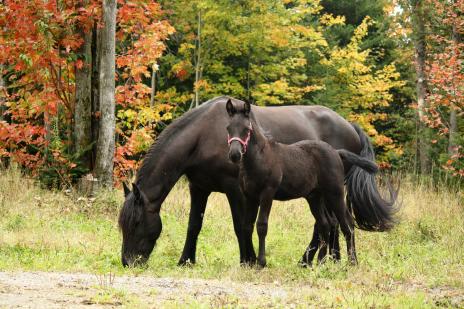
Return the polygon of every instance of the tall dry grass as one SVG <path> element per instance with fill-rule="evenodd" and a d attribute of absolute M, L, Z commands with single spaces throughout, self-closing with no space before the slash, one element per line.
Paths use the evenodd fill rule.
<path fill-rule="evenodd" d="M 407 175 L 402 175 L 400 197 L 401 209 L 398 215 L 399 223 L 390 233 L 372 233 L 356 230 L 356 242 L 360 266 L 350 268 L 345 262 L 346 253 L 341 264 L 329 262 L 313 269 L 302 269 L 296 265 L 311 237 L 314 221 L 305 200 L 274 203 L 271 214 L 268 238 L 268 268 L 261 270 L 239 267 L 238 245 L 234 233 L 228 202 L 223 194 L 213 193 L 209 198 L 202 231 L 198 240 L 197 265 L 188 269 L 175 266 L 182 250 L 187 228 L 189 205 L 188 187 L 185 180 L 181 180 L 171 192 L 162 207 L 163 232 L 146 268 L 123 269 L 120 262 L 121 237 L 116 224 L 118 211 L 123 199 L 121 191 L 103 192 L 93 200 L 78 197 L 73 192 L 51 191 L 42 189 L 31 179 L 23 175 L 16 169 L 0 170 L 0 270 L 51 270 L 125 274 L 135 273 L 153 276 L 208 278 L 237 281 L 265 282 L 301 286 L 308 286 L 328 291 L 317 296 L 322 303 L 333 296 L 333 292 L 345 294 L 343 304 L 368 304 L 383 297 L 386 304 L 408 303 L 414 293 L 412 305 L 417 300 L 421 303 L 427 293 L 437 287 L 443 287 L 464 292 L 464 217 L 463 194 L 457 187 L 449 188 L 426 181 L 418 181 Z M 345 242 L 341 238 L 341 245 L 345 249 Z"/>

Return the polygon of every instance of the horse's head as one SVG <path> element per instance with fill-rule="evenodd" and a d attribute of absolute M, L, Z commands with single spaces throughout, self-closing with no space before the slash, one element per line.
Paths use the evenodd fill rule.
<path fill-rule="evenodd" d="M 228 134 L 229 155 L 229 159 L 234 163 L 238 163 L 247 150 L 248 144 L 250 140 L 252 129 L 250 115 L 251 111 L 251 107 L 250 103 L 246 102 L 241 106 L 236 106 L 230 98 L 226 104 L 227 112 L 229 116 L 227 128 Z"/>
<path fill-rule="evenodd" d="M 136 184 L 133 184 L 133 188 L 132 192 L 124 183 L 125 201 L 120 213 L 119 220 L 119 226 L 122 232 L 123 239 L 122 250 L 122 262 L 123 266 L 144 264 L 148 259 L 162 230 L 162 224 L 159 212 L 159 208 L 155 207 L 149 203 L 145 195 Z"/>

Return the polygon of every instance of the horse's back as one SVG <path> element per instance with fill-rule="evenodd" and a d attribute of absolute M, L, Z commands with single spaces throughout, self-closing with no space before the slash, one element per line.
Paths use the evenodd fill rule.
<path fill-rule="evenodd" d="M 189 166 L 188 171 L 189 179 L 202 187 L 222 192 L 227 191 L 231 184 L 236 182 L 238 170 L 229 160 L 228 155 L 226 122 L 229 117 L 226 110 L 226 103 L 229 98 L 224 96 L 212 99 L 198 107 L 197 117 L 191 119 L 189 129 L 191 138 L 196 144 L 191 153 L 194 157 L 185 159 Z M 285 144 L 291 144 L 303 140 L 324 140 L 336 148 L 346 149 L 359 154 L 360 148 L 359 138 L 352 125 L 333 111 L 323 106 L 288 106 L 268 107 L 252 106 L 252 110 L 259 124 L 275 141 Z M 243 101 L 231 98 L 235 106 L 240 109 Z"/>
<path fill-rule="evenodd" d="M 322 141 L 327 143 L 335 149 L 345 149 L 355 153 L 359 153 L 361 149 L 361 142 L 358 134 L 352 125 L 342 117 L 332 110 L 323 106 L 313 105 L 315 106 L 293 106 L 271 107 L 256 107 L 257 115 L 266 121 L 262 122 L 266 130 L 269 131 L 276 141 L 286 144 L 289 144 L 304 140 L 317 141 Z M 345 164 L 345 173 L 351 168 L 351 164 Z"/>
<path fill-rule="evenodd" d="M 290 106 L 252 106 L 252 110 L 260 126 L 276 140 L 281 143 L 288 144 L 303 140 L 321 140 L 328 143 L 337 149 L 346 149 L 356 153 L 360 152 L 360 142 L 358 134 L 350 123 L 334 111 L 326 107 L 318 105 L 294 105 Z M 224 96 L 213 99 L 207 102 L 215 107 L 208 112 L 212 118 L 214 113 L 221 119 L 227 115 L 225 105 L 229 97 Z M 243 101 L 231 98 L 236 106 L 244 103 Z"/>
<path fill-rule="evenodd" d="M 304 154 L 299 157 L 305 158 L 305 162 L 309 165 L 308 168 L 312 168 L 314 173 L 316 173 L 319 181 L 319 183 L 338 187 L 343 186 L 344 170 L 343 162 L 336 149 L 329 144 L 323 141 L 313 140 L 305 140 L 286 146 L 290 149 L 300 149 Z"/>

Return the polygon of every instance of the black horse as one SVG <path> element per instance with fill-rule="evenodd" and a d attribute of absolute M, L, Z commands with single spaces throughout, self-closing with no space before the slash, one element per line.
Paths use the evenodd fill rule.
<path fill-rule="evenodd" d="M 132 192 L 125 186 L 125 201 L 120 213 L 119 222 L 123 237 L 122 252 L 122 264 L 126 265 L 147 260 L 161 232 L 161 223 L 160 212 L 162 203 L 178 179 L 184 174 L 188 177 L 191 200 L 191 207 L 186 241 L 178 264 L 195 263 L 196 242 L 201 228 L 207 200 L 211 192 L 221 192 L 226 194 L 231 209 L 235 233 L 238 239 L 241 261 L 252 261 L 256 258 L 253 248 L 245 248 L 241 235 L 241 217 L 244 200 L 238 184 L 238 168 L 228 160 L 227 132 L 223 124 L 229 120 L 225 107 L 228 97 L 220 97 L 211 100 L 185 114 L 165 129 L 146 155 L 142 165 L 138 171 Z M 277 142 L 288 144 L 303 140 L 323 140 L 337 149 L 347 149 L 373 161 L 374 155 L 371 145 L 366 135 L 330 109 L 320 106 L 253 107 L 252 110 L 263 129 L 269 131 Z M 353 211 L 359 228 L 370 231 L 387 231 L 393 226 L 394 195 L 391 202 L 385 200 L 379 195 L 374 177 L 360 168 L 345 165 L 347 189 Z M 233 99 L 238 105 L 244 102 Z M 314 201 L 315 205 L 321 201 Z"/>
<path fill-rule="evenodd" d="M 319 243 L 319 263 L 325 257 L 332 223 L 327 220 L 327 213 L 333 213 L 337 219 L 346 240 L 349 260 L 352 264 L 357 264 L 354 236 L 354 222 L 350 211 L 345 204 L 344 195 L 344 168 L 342 160 L 350 164 L 358 166 L 370 173 L 376 173 L 378 169 L 375 163 L 345 150 L 336 150 L 324 141 L 307 140 L 288 145 L 273 141 L 265 136 L 251 109 L 250 104 L 246 102 L 238 110 L 230 99 L 225 106 L 230 117 L 227 124 L 229 153 L 229 157 L 232 162 L 239 165 L 239 180 L 241 189 L 246 199 L 246 207 L 244 213 L 243 239 L 251 239 L 255 221 L 259 240 L 258 264 L 262 267 L 266 266 L 265 241 L 268 229 L 268 222 L 273 200 L 287 200 L 299 198 L 304 198 L 308 201 L 312 213 L 316 220 Z M 315 199 L 323 200 L 325 207 L 317 203 L 309 202 Z M 253 244 L 244 244 L 249 247 Z"/>

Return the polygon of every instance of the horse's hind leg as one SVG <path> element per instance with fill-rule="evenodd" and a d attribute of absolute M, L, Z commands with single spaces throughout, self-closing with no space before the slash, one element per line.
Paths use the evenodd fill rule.
<path fill-rule="evenodd" d="M 329 219 L 331 227 L 329 241 L 329 253 L 334 260 L 336 261 L 340 261 L 341 257 L 340 253 L 339 234 L 339 225 L 338 221 L 333 213 L 329 213 Z"/>
<path fill-rule="evenodd" d="M 183 252 L 178 262 L 178 265 L 185 265 L 189 263 L 196 263 L 196 248 L 198 236 L 200 231 L 202 227 L 203 218 L 208 198 L 211 192 L 203 190 L 190 183 L 189 187 L 190 191 L 191 201 L 191 208 L 189 218 L 186 241 L 184 247 Z"/>
<path fill-rule="evenodd" d="M 348 257 L 351 264 L 357 264 L 357 260 L 355 247 L 354 234 L 354 222 L 350 212 L 348 208 L 345 203 L 343 196 L 343 188 L 337 188 L 337 189 L 324 195 L 324 199 L 329 210 L 333 211 L 339 222 L 341 230 L 344 235 L 347 245 Z"/>
<path fill-rule="evenodd" d="M 320 243 L 319 231 L 318 222 L 316 221 L 313 228 L 313 236 L 300 261 L 300 265 L 305 266 L 311 265 L 315 255 L 319 247 Z M 322 201 L 319 194 L 313 194 L 306 199 L 310 207 L 310 208 L 318 209 L 324 205 L 321 205 Z M 316 218 L 314 214 L 312 215 Z"/>
<path fill-rule="evenodd" d="M 317 230 L 318 238 L 318 248 L 319 252 L 318 257 L 318 262 L 322 263 L 327 254 L 327 248 L 329 240 L 330 230 L 330 225 L 328 219 L 326 215 L 324 206 L 321 202 L 320 196 L 313 194 L 310 198 L 306 198 L 310 206 L 310 209 L 316 221 L 315 228 L 315 234 Z M 313 253 L 311 252 L 312 257 L 308 255 L 311 259 L 311 263 L 314 256 L 315 252 Z M 313 240 L 315 244 L 314 234 L 313 235 Z"/>
<path fill-rule="evenodd" d="M 312 262 L 317 251 L 320 243 L 319 234 L 317 225 L 317 221 L 313 228 L 313 235 L 311 240 L 300 261 L 299 264 L 304 267 L 313 265 L 312 264 Z"/>

